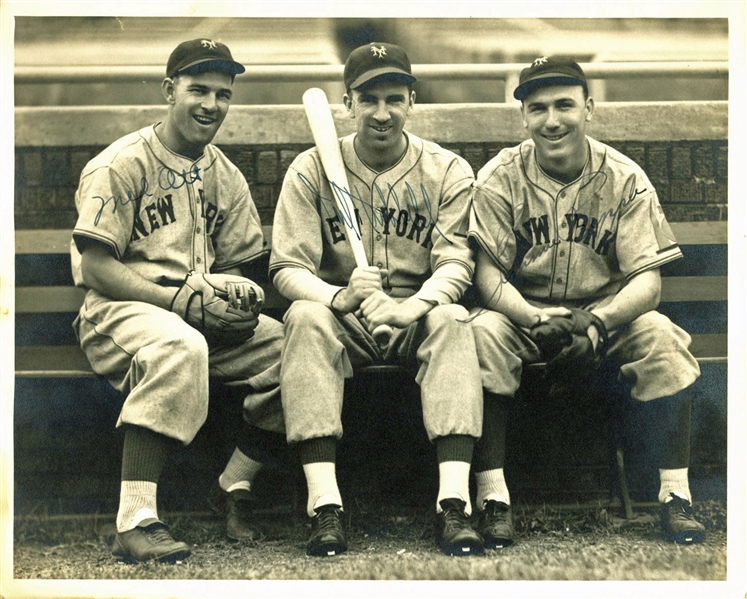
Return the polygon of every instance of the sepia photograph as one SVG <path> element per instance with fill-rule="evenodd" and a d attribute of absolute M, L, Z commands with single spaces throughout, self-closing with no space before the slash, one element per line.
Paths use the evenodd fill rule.
<path fill-rule="evenodd" d="M 190 2 L 152 3 L 3 1 L 2 9 L 1 384 L 2 547 L 0 597 L 19 597 L 744 597 L 747 592 L 747 440 L 740 294 L 744 293 L 745 96 L 746 2 L 380 2 Z"/>

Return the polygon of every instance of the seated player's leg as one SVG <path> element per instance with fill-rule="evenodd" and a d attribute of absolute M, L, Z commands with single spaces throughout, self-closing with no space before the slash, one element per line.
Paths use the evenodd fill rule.
<path fill-rule="evenodd" d="M 123 456 L 121 495 L 117 521 L 117 534 L 113 550 L 115 556 L 126 561 L 140 562 L 150 560 L 173 561 L 189 556 L 189 545 L 175 542 L 168 532 L 168 527 L 158 519 L 156 501 L 157 483 L 168 453 L 176 447 L 190 443 L 206 419 L 208 400 L 208 382 L 207 371 L 208 349 L 203 337 L 177 316 L 151 305 L 139 302 L 120 302 L 101 301 L 89 303 L 77 326 L 82 347 L 96 372 L 106 377 L 114 387 L 127 395 L 116 426 L 127 426 Z"/>
<path fill-rule="evenodd" d="M 669 540 L 680 543 L 697 543 L 704 539 L 704 526 L 694 518 L 688 479 L 690 450 L 691 402 L 687 389 L 700 375 L 698 364 L 689 352 L 690 336 L 661 313 L 653 311 L 642 315 L 627 326 L 614 332 L 607 358 L 621 364 L 620 379 L 632 381 L 632 399 L 647 403 L 643 408 L 645 421 L 651 425 L 652 433 L 648 440 L 649 450 L 657 463 L 660 476 L 660 489 L 658 498 L 661 505 L 661 523 L 664 534 Z"/>
<path fill-rule="evenodd" d="M 336 442 L 342 435 L 341 416 L 345 378 L 352 378 L 354 366 L 370 363 L 378 350 L 359 322 L 351 315 L 340 319 L 328 308 L 320 303 L 300 300 L 293 303 L 285 315 L 285 342 L 281 367 L 282 402 L 285 419 L 288 443 L 297 444 L 308 487 L 307 513 L 311 519 L 312 531 L 307 546 L 308 555 L 325 556 L 336 555 L 347 549 L 342 498 L 336 481 Z"/>
<path fill-rule="evenodd" d="M 509 402 L 519 388 L 524 363 L 539 362 L 540 356 L 534 343 L 504 315 L 484 309 L 474 309 L 471 320 L 484 388 L 482 436 L 475 446 L 473 465 L 477 487 L 476 505 L 479 511 L 478 532 L 484 537 L 487 548 L 501 548 L 512 544 L 515 538 L 510 497 L 504 474 L 506 431 Z"/>
<path fill-rule="evenodd" d="M 239 345 L 211 347 L 209 357 L 211 377 L 244 394 L 243 416 L 244 420 L 236 447 L 217 484 L 210 496 L 210 500 L 215 510 L 226 517 L 226 536 L 232 541 L 255 540 L 263 536 L 262 529 L 254 517 L 252 486 L 257 475 L 271 452 L 276 451 L 285 438 L 285 434 L 279 384 L 280 360 L 283 344 L 283 324 L 265 315 L 259 315 L 259 324 L 250 339 Z"/>
<path fill-rule="evenodd" d="M 435 445 L 439 464 L 439 488 L 436 504 L 437 521 L 436 542 L 449 555 L 481 554 L 484 548 L 483 540 L 472 528 L 470 523 L 471 505 L 469 494 L 469 478 L 474 442 L 481 435 L 482 419 L 482 392 L 479 367 L 472 330 L 467 320 L 467 310 L 461 306 L 453 304 L 434 307 L 413 327 L 411 347 L 415 348 L 419 369 L 416 379 L 421 388 L 424 424 L 429 438 Z"/>

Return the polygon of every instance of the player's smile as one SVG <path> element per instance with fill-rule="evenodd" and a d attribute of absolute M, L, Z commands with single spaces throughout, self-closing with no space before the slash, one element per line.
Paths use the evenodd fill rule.
<path fill-rule="evenodd" d="M 545 170 L 564 180 L 566 177 L 573 178 L 578 175 L 586 161 L 587 154 L 585 132 L 586 122 L 591 119 L 593 111 L 593 100 L 585 98 L 583 88 L 578 85 L 554 85 L 536 89 L 528 94 L 522 104 L 522 113 L 524 124 L 533 139 L 538 162 Z"/>
<path fill-rule="evenodd" d="M 164 142 L 172 151 L 194 159 L 202 155 L 206 145 L 210 143 L 219 129 L 229 109 L 232 91 L 232 81 L 230 75 L 220 72 L 207 72 L 192 75 L 186 74 L 179 75 L 172 80 L 167 79 L 164 85 L 164 92 L 170 104 L 169 116 L 164 123 L 164 127 L 159 132 Z"/>
<path fill-rule="evenodd" d="M 364 162 L 375 170 L 384 170 L 397 162 L 406 149 L 406 140 L 403 134 L 404 127 L 414 102 L 414 94 L 406 84 L 389 81 L 383 81 L 371 85 L 362 91 L 352 90 L 350 95 L 345 95 L 344 100 L 351 118 L 356 120 L 358 134 L 355 141 L 355 148 Z"/>

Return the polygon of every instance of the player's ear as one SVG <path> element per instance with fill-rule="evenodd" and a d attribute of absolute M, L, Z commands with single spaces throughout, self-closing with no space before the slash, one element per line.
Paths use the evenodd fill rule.
<path fill-rule="evenodd" d="M 411 94 L 410 95 L 408 105 L 407 116 L 409 117 L 414 107 L 416 95 L 414 90 L 409 93 Z"/>
<path fill-rule="evenodd" d="M 164 96 L 166 100 L 169 104 L 174 104 L 175 100 L 175 82 L 172 78 L 166 77 L 162 82 L 162 91 Z"/>
<path fill-rule="evenodd" d="M 528 128 L 528 123 L 526 118 L 525 105 L 523 101 L 521 103 L 521 114 L 523 126 L 525 129 Z"/>
<path fill-rule="evenodd" d="M 585 104 L 586 115 L 585 119 L 587 122 L 592 120 L 595 105 L 592 97 L 588 97 Z"/>
<path fill-rule="evenodd" d="M 353 104 L 352 91 L 350 94 L 346 93 L 343 96 L 343 103 L 347 109 L 349 118 L 354 119 L 355 115 L 353 109 Z"/>

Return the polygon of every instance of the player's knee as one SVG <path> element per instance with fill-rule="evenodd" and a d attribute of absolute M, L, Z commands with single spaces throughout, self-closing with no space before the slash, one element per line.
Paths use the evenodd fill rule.
<path fill-rule="evenodd" d="M 318 302 L 303 300 L 295 300 L 285 313 L 284 320 L 286 330 L 324 328 L 336 318 L 328 307 Z"/>
<path fill-rule="evenodd" d="M 501 314 L 495 312 L 483 311 L 473 315 L 470 321 L 476 342 L 487 343 L 493 343 L 497 340 L 501 340 L 511 332 L 512 326 L 508 318 Z"/>
<path fill-rule="evenodd" d="M 649 311 L 634 320 L 630 326 L 632 332 L 643 337 L 650 340 L 651 343 L 658 346 L 676 346 L 687 347 L 690 341 L 690 337 L 686 332 L 676 325 L 666 316 L 656 311 Z"/>
<path fill-rule="evenodd" d="M 468 326 L 468 312 L 463 306 L 456 304 L 446 304 L 437 306 L 430 310 L 426 316 L 430 326 L 441 328 L 444 327 L 455 327 L 453 328 Z"/>
<path fill-rule="evenodd" d="M 164 350 L 184 361 L 185 365 L 188 364 L 198 365 L 207 367 L 209 350 L 207 342 L 204 336 L 196 330 L 190 327 L 179 335 L 169 339 L 164 344 L 165 346 Z"/>

